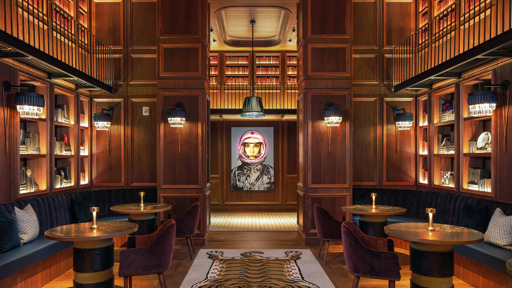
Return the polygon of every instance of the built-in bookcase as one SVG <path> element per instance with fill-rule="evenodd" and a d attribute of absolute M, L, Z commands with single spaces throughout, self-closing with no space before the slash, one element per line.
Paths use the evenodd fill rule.
<path fill-rule="evenodd" d="M 430 113 L 429 94 L 418 97 L 418 112 L 416 117 L 417 129 L 418 156 L 417 158 L 418 166 L 417 173 L 418 185 L 423 185 L 428 186 L 430 182 L 430 155 L 429 150 L 430 140 L 429 117 Z"/>
<path fill-rule="evenodd" d="M 84 96 L 80 96 L 79 103 L 79 118 L 80 116 L 79 127 L 80 127 L 79 134 L 80 139 L 79 144 L 79 153 L 80 157 L 78 171 L 80 187 L 86 187 L 91 185 L 90 177 L 89 173 L 90 169 L 90 163 L 91 147 L 90 143 L 91 136 L 90 131 L 92 130 L 91 127 L 90 101 L 88 97 Z"/>
<path fill-rule="evenodd" d="M 54 165 L 52 170 L 54 191 L 64 190 L 75 186 L 76 182 L 75 176 L 76 172 L 75 158 L 76 146 L 76 120 L 75 116 L 76 112 L 76 93 L 56 87 L 54 95 L 53 120 L 54 125 L 53 144 Z"/>

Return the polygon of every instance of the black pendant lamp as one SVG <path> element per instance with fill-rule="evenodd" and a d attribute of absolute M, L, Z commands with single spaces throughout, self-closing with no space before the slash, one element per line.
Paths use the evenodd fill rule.
<path fill-rule="evenodd" d="M 251 61 L 252 61 L 251 65 L 252 69 L 251 80 L 251 96 L 246 97 L 244 101 L 242 110 L 241 117 L 246 118 L 261 118 L 265 117 L 263 105 L 261 97 L 255 96 L 254 69 L 254 30 L 255 20 L 251 20 L 250 23 L 252 26 L 252 52 Z"/>

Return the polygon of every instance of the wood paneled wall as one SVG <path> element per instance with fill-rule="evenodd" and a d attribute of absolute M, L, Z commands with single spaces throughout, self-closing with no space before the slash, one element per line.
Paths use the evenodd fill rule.
<path fill-rule="evenodd" d="M 212 134 L 211 143 L 211 202 L 213 210 L 242 210 L 248 208 L 262 210 L 295 210 L 297 201 L 296 195 L 297 171 L 297 143 L 296 138 L 297 126 L 295 121 L 262 121 L 257 123 L 248 121 L 211 121 Z M 231 127 L 262 127 L 274 127 L 274 147 L 269 147 L 274 152 L 274 189 L 270 191 L 231 191 Z"/>

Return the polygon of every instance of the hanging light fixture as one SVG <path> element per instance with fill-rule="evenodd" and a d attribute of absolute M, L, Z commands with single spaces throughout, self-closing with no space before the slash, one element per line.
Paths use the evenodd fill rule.
<path fill-rule="evenodd" d="M 251 65 L 252 69 L 251 78 L 251 96 L 246 97 L 244 100 L 241 117 L 246 118 L 260 118 L 265 117 L 263 105 L 261 97 L 255 96 L 254 70 L 254 30 L 255 20 L 251 20 L 250 23 L 252 26 L 252 53 L 251 59 L 252 63 Z"/>
<path fill-rule="evenodd" d="M 342 109 L 334 106 L 334 103 L 330 102 L 327 102 L 325 106 L 324 113 L 324 120 L 326 124 L 326 126 L 331 127 L 339 126 L 342 121 L 343 113 Z"/>
<path fill-rule="evenodd" d="M 170 125 L 170 127 L 183 127 L 184 124 L 186 119 L 186 111 L 184 108 L 184 104 L 180 102 L 177 102 L 175 108 L 169 108 L 167 111 L 168 122 Z"/>
<path fill-rule="evenodd" d="M 15 104 L 17 107 L 17 111 L 19 111 L 21 118 L 39 118 L 42 113 L 45 106 L 45 101 L 44 96 L 39 94 L 35 93 L 35 85 L 27 84 L 15 85 L 11 85 L 10 81 L 3 81 L 3 90 L 6 92 L 10 92 L 12 88 L 20 88 L 20 92 L 15 93 Z M 27 90 L 29 91 L 22 91 Z"/>
<path fill-rule="evenodd" d="M 101 113 L 95 113 L 93 116 L 93 121 L 96 128 L 96 130 L 109 130 L 110 127 L 112 122 L 112 116 L 113 110 L 109 107 L 105 108 L 103 108 Z"/>
<path fill-rule="evenodd" d="M 471 92 L 468 96 L 468 100 L 469 116 L 471 117 L 492 116 L 493 110 L 495 110 L 498 102 L 498 95 L 496 91 L 490 90 L 482 90 L 485 88 L 500 87 L 505 92 L 508 88 L 508 83 L 509 82 L 505 81 L 501 84 L 489 85 L 483 86 L 483 88 L 481 84 L 478 85 L 478 91 Z"/>
<path fill-rule="evenodd" d="M 413 124 L 414 120 L 414 114 L 405 112 L 405 108 L 395 107 L 393 111 L 394 113 L 394 121 L 396 126 L 398 130 L 410 130 Z"/>

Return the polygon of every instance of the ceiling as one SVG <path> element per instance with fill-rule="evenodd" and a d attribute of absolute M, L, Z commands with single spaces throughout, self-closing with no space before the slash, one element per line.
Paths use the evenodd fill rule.
<path fill-rule="evenodd" d="M 250 21 L 255 19 L 254 32 L 254 46 L 256 51 L 296 51 L 297 19 L 297 6 L 298 0 L 227 0 L 210 0 L 210 51 L 247 51 L 251 49 L 251 39 L 252 29 Z"/>

